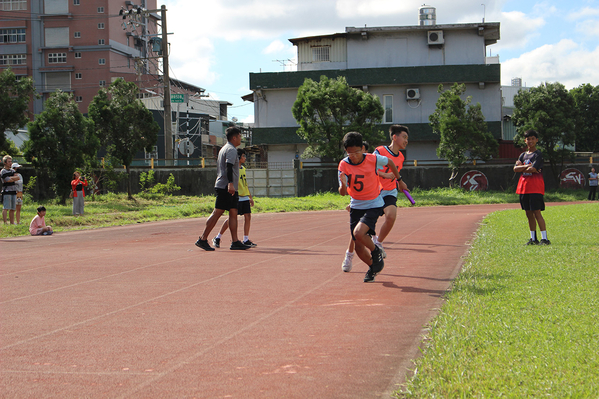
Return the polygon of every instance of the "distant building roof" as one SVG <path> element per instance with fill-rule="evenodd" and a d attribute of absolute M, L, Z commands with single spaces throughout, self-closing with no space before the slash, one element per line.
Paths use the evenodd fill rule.
<path fill-rule="evenodd" d="M 422 26 L 417 25 L 411 26 L 397 26 L 375 27 L 346 27 L 346 32 L 326 35 L 321 35 L 288 39 L 292 44 L 296 45 L 301 42 L 318 40 L 323 39 L 347 38 L 349 35 L 366 33 L 387 32 L 427 31 L 432 30 L 454 30 L 477 29 L 480 35 L 485 37 L 485 45 L 495 44 L 500 38 L 500 23 L 496 22 L 494 23 L 473 23 L 436 25 Z"/>

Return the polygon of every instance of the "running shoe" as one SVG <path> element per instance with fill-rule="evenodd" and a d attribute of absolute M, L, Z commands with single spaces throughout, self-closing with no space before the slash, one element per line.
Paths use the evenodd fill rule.
<path fill-rule="evenodd" d="M 552 243 L 547 239 L 542 239 L 539 243 L 538 245 L 549 245 Z"/>
<path fill-rule="evenodd" d="M 237 240 L 239 241 L 232 242 L 230 248 L 230 250 L 246 250 L 252 247 L 244 245 L 241 241 Z"/>
<path fill-rule="evenodd" d="M 214 247 L 219 248 L 220 248 L 220 238 L 216 238 L 216 237 L 212 239 L 212 244 L 213 242 Z"/>
<path fill-rule="evenodd" d="M 373 274 L 373 278 L 375 276 L 383 270 L 384 266 L 384 262 L 381 249 L 377 246 L 374 251 L 371 252 L 372 259 L 372 263 L 371 268 Z"/>
<path fill-rule="evenodd" d="M 382 245 L 383 244 L 379 242 L 378 241 L 375 245 L 380 249 L 382 253 L 382 257 L 385 258 L 387 257 L 385 256 L 387 256 L 385 251 Z"/>
<path fill-rule="evenodd" d="M 207 240 L 204 240 L 198 239 L 195 243 L 196 246 L 207 251 L 215 251 L 215 249 L 210 246 Z"/>
<path fill-rule="evenodd" d="M 534 241 L 532 238 L 524 245 L 538 245 L 539 243 L 539 241 L 535 239 Z"/>
<path fill-rule="evenodd" d="M 258 245 L 249 240 L 247 240 L 242 243 L 245 245 L 251 247 L 255 247 Z"/>
<path fill-rule="evenodd" d="M 342 268 L 343 272 L 350 272 L 352 269 L 352 262 L 354 253 L 350 253 L 346 252 L 344 260 L 342 264 Z"/>
<path fill-rule="evenodd" d="M 371 268 L 369 268 L 369 269 L 366 273 L 364 279 L 364 283 L 373 282 L 375 278 L 375 274 L 373 273 Z"/>

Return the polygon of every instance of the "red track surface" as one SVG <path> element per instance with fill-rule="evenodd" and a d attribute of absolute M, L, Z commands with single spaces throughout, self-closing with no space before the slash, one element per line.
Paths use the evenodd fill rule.
<path fill-rule="evenodd" d="M 373 284 L 362 283 L 367 267 L 355 257 L 351 273 L 343 273 L 340 266 L 349 237 L 349 217 L 346 211 L 264 214 L 253 214 L 251 238 L 259 247 L 244 251 L 229 251 L 230 235 L 223 237 L 223 248 L 206 253 L 193 245 L 206 219 L 192 219 L 62 233 L 47 237 L 25 237 L 0 240 L 0 388 L 1 398 L 387 398 L 398 386 L 417 354 L 423 328 L 442 304 L 442 296 L 459 270 L 469 242 L 484 214 L 518 205 L 500 205 L 406 208 L 399 209 L 396 226 L 386 241 L 386 267 Z"/>

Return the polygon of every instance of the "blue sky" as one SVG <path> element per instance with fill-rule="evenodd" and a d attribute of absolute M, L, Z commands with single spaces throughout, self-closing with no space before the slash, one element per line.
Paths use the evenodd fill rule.
<path fill-rule="evenodd" d="M 214 0 L 210 2 L 193 0 L 167 0 L 157 3 L 166 5 L 171 47 L 170 57 L 171 75 L 178 79 L 203 87 L 214 98 L 231 102 L 229 117 L 236 117 L 242 121 L 253 122 L 253 105 L 240 99 L 249 92 L 249 72 L 280 72 L 286 68 L 280 60 L 287 64 L 287 70 L 293 67 L 289 61 L 296 59 L 296 50 L 287 39 L 306 36 L 344 32 L 347 26 L 401 26 L 418 25 L 418 9 L 424 2 L 419 0 Z M 599 0 L 544 1 L 524 0 L 430 0 L 427 4 L 437 8 L 437 24 L 470 23 L 483 21 L 501 23 L 501 38 L 498 43 L 487 48 L 487 55 L 499 55 L 502 66 L 502 84 L 509 85 L 512 77 L 521 77 L 527 86 L 535 86 L 543 82 L 561 82 L 569 89 L 585 83 L 599 86 Z"/>

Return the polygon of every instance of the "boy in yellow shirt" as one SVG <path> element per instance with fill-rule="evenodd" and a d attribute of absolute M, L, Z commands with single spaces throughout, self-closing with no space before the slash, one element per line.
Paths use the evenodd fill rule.
<path fill-rule="evenodd" d="M 238 214 L 244 216 L 244 237 L 242 243 L 247 246 L 255 247 L 258 245 L 249 240 L 249 233 L 251 225 L 251 209 L 254 205 L 253 199 L 248 187 L 246 177 L 246 170 L 244 165 L 246 161 L 246 157 L 245 150 L 238 148 L 237 150 L 239 158 L 239 162 L 240 166 L 239 171 L 239 181 L 238 192 L 239 196 L 238 207 Z M 228 220 L 225 220 L 218 235 L 212 240 L 213 244 L 216 248 L 220 248 L 220 241 L 222 236 L 228 228 Z"/>

